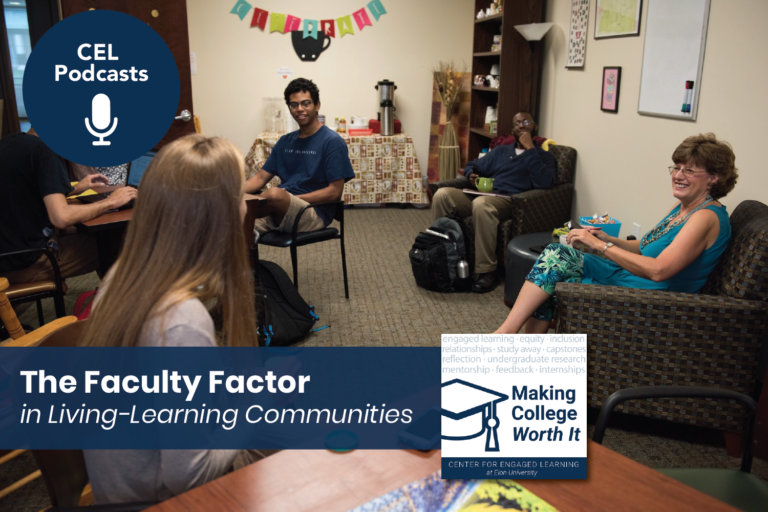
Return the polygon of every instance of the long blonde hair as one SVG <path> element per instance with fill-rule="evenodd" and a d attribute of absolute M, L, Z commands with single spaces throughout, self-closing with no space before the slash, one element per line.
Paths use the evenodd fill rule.
<path fill-rule="evenodd" d="M 216 299 L 222 308 L 225 339 L 230 346 L 256 345 L 256 329 L 253 287 L 240 211 L 244 187 L 243 157 L 236 147 L 224 139 L 193 134 L 174 141 L 159 151 L 145 172 L 122 253 L 110 274 L 109 282 L 92 314 L 88 327 L 81 341 L 82 346 L 138 346 L 144 329 L 152 318 L 163 318 L 170 309 L 187 300 L 196 298 L 203 302 Z"/>

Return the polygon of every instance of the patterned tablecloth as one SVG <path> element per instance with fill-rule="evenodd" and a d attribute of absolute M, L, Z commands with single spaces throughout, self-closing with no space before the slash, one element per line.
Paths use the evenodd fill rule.
<path fill-rule="evenodd" d="M 359 137 L 351 137 L 345 134 L 340 134 L 348 146 L 350 160 L 356 177 L 345 184 L 343 195 L 343 200 L 348 204 L 401 203 L 428 204 L 428 198 L 426 192 L 426 174 L 421 171 L 411 137 L 405 134 L 384 137 L 379 135 Z M 258 173 L 281 135 L 265 132 L 258 135 L 245 159 L 246 179 Z M 268 186 L 274 186 L 281 182 L 276 176 Z"/>

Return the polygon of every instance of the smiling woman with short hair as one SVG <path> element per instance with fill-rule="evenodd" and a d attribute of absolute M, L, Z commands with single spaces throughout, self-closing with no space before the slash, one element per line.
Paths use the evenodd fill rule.
<path fill-rule="evenodd" d="M 701 290 L 728 244 L 732 234 L 726 207 L 718 201 L 733 189 L 738 177 L 733 150 L 729 144 L 718 140 L 713 133 L 688 137 L 672 154 L 673 165 L 669 167 L 673 195 L 678 201 L 659 224 L 638 241 L 623 240 L 607 235 L 599 229 L 573 229 L 567 236 L 568 242 L 581 244 L 594 251 L 602 252 L 604 259 L 557 243 L 547 246 L 535 263 L 511 311 L 496 333 L 518 333 L 524 324 L 526 333 L 546 333 L 556 306 L 555 287 L 558 282 L 594 284 L 695 293 Z"/>

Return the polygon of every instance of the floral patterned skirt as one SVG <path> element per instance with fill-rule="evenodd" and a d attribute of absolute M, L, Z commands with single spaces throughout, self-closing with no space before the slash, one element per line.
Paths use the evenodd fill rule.
<path fill-rule="evenodd" d="M 554 295 L 556 284 L 561 282 L 576 283 L 581 283 L 584 277 L 583 265 L 584 261 L 584 254 L 580 251 L 561 244 L 550 244 L 545 248 L 536 261 L 526 279 L 540 288 L 550 295 L 549 299 L 533 313 L 533 318 L 549 322 L 553 317 L 558 301 Z"/>

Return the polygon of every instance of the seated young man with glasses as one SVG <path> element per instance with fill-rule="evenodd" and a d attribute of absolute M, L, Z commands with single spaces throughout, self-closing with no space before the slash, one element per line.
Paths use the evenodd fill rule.
<path fill-rule="evenodd" d="M 256 219 L 255 230 L 259 234 L 274 230 L 291 232 L 297 215 L 302 208 L 313 203 L 339 200 L 342 196 L 344 183 L 354 177 L 346 143 L 338 134 L 320 123 L 317 116 L 320 108 L 319 89 L 310 79 L 298 78 L 289 83 L 283 95 L 293 117 L 299 125 L 299 130 L 285 135 L 280 138 L 259 173 L 246 181 L 246 193 L 257 193 L 276 175 L 281 179 L 280 187 L 273 187 L 262 193 L 261 197 L 269 199 L 266 208 L 262 209 L 264 217 Z M 312 231 L 324 228 L 332 222 L 336 206 L 331 205 L 308 209 L 301 217 L 299 227 L 300 232 Z"/>
<path fill-rule="evenodd" d="M 467 163 L 465 175 L 473 186 L 477 177 L 494 179 L 492 193 L 504 196 L 509 196 L 534 189 L 549 189 L 555 185 L 556 169 L 554 157 L 541 147 L 542 138 L 531 136 L 538 127 L 528 112 L 519 112 L 513 119 L 514 144 L 498 146 L 484 157 Z M 445 187 L 439 189 L 433 198 L 433 219 L 437 219 L 452 214 L 465 218 L 471 216 L 475 232 L 475 260 L 473 292 L 484 293 L 492 291 L 499 282 L 496 275 L 497 261 L 496 252 L 498 223 L 512 218 L 512 204 L 508 197 L 470 195 L 457 188 Z"/>

